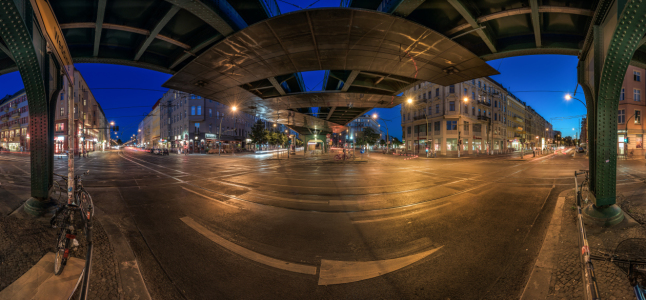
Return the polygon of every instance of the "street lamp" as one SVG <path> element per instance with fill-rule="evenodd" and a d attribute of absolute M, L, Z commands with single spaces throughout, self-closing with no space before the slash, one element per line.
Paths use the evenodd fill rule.
<path fill-rule="evenodd" d="M 376 120 L 382 120 L 384 124 L 385 125 L 387 130 L 387 134 L 386 138 L 387 148 L 385 149 L 389 150 L 389 136 L 388 127 L 386 121 L 390 121 L 391 120 L 386 120 L 382 118 L 378 117 L 378 116 L 375 112 L 372 117 Z"/>
<path fill-rule="evenodd" d="M 225 117 L 225 114 L 223 114 L 220 121 L 219 132 L 218 138 L 220 142 L 219 149 L 218 157 L 219 156 L 221 156 L 222 140 L 222 135 L 221 137 L 222 131 L 222 122 Z M 237 110 L 237 108 L 236 106 L 232 106 L 231 109 L 234 114 L 236 110 Z"/>
<path fill-rule="evenodd" d="M 585 106 L 587 110 L 587 106 L 586 103 L 585 103 L 581 100 L 577 98 L 575 98 L 568 94 L 566 94 L 565 99 L 568 101 L 572 99 L 576 99 L 577 100 L 584 105 L 584 108 Z"/>

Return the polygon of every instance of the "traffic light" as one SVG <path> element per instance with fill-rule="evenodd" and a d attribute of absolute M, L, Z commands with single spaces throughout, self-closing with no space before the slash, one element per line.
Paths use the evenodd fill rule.
<path fill-rule="evenodd" d="M 625 143 L 629 144 L 630 142 L 629 137 L 626 137 L 625 139 Z"/>
<path fill-rule="evenodd" d="M 111 126 L 112 131 L 117 132 L 119 131 L 119 126 Z"/>

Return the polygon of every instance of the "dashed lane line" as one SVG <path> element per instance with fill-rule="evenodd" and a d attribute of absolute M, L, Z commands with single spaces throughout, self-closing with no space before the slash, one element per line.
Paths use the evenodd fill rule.
<path fill-rule="evenodd" d="M 217 244 L 230 251 L 253 261 L 269 266 L 283 270 L 298 273 L 310 275 L 317 275 L 318 268 L 315 266 L 293 263 L 269 257 L 245 248 L 229 241 L 221 237 L 199 224 L 189 217 L 182 217 L 181 220 L 190 227 Z"/>
<path fill-rule="evenodd" d="M 426 212 L 442 207 L 452 204 L 453 203 L 448 202 L 443 204 L 432 207 L 425 209 L 421 209 L 417 211 L 410 213 L 406 214 L 405 216 L 399 215 L 381 218 L 372 219 L 360 220 L 353 220 L 352 223 L 367 223 L 384 221 L 396 219 L 399 219 L 403 217 L 407 217 L 413 215 L 424 212 Z"/>

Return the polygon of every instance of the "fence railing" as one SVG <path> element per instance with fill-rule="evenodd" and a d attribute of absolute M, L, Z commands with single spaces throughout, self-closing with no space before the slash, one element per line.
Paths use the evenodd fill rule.
<path fill-rule="evenodd" d="M 579 240 L 578 238 L 580 253 L 580 259 L 582 270 L 582 282 L 584 286 L 584 299 L 591 300 L 595 300 L 600 299 L 600 297 L 593 266 L 590 255 L 590 249 L 583 221 L 582 210 L 583 187 L 587 184 L 588 172 L 586 169 L 579 172 L 575 171 L 574 175 L 577 211 L 577 223 L 579 234 Z M 579 188 L 577 175 L 586 175 L 586 179 Z"/>

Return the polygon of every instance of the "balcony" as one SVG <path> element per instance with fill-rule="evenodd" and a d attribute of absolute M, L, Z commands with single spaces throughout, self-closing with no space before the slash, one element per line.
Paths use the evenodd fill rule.
<path fill-rule="evenodd" d="M 478 120 L 482 120 L 487 121 L 491 120 L 491 118 L 487 116 L 481 115 L 480 114 L 477 118 Z"/>
<path fill-rule="evenodd" d="M 417 116 L 413 117 L 414 122 L 415 121 L 420 120 L 426 120 L 426 115 L 420 115 L 422 116 Z"/>
<path fill-rule="evenodd" d="M 20 117 L 20 113 L 15 113 L 11 115 L 11 119 L 14 120 L 19 119 Z"/>
<path fill-rule="evenodd" d="M 522 122 L 521 123 L 525 121 L 521 118 L 519 117 L 514 117 L 514 120 L 518 122 Z"/>
<path fill-rule="evenodd" d="M 7 122 L 9 120 L 9 116 L 10 115 L 6 114 L 2 116 L 0 116 L 0 122 Z"/>
<path fill-rule="evenodd" d="M 473 136 L 477 137 L 481 137 L 482 135 L 482 133 L 480 132 L 475 132 L 474 130 L 473 135 Z"/>
<path fill-rule="evenodd" d="M 9 128 L 13 130 L 14 129 L 18 129 L 20 128 L 20 124 L 18 123 L 14 123 L 16 124 L 11 125 Z"/>
<path fill-rule="evenodd" d="M 477 101 L 478 106 L 479 105 L 482 105 L 491 107 L 491 103 L 490 103 L 483 101 Z"/>

